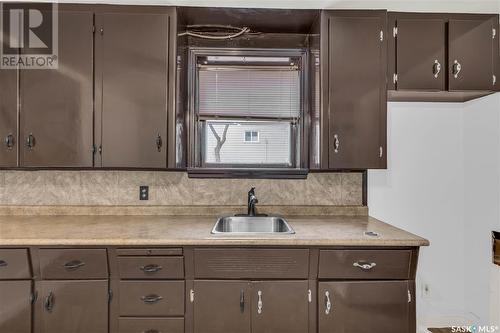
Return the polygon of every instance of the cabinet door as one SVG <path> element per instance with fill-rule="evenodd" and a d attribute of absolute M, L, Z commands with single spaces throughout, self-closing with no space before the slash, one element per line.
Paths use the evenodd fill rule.
<path fill-rule="evenodd" d="M 381 281 L 371 282 L 358 281 L 354 282 L 319 282 L 318 299 L 319 333 L 410 333 L 410 305 L 408 295 L 409 285 L 407 281 Z"/>
<path fill-rule="evenodd" d="M 17 93 L 18 71 L 15 69 L 0 69 L 0 167 L 15 167 L 17 164 L 17 139 Z"/>
<path fill-rule="evenodd" d="M 199 280 L 194 282 L 195 299 L 194 300 L 194 333 L 219 333 L 223 332 L 240 333 L 250 333 L 250 320 L 251 302 L 249 282 L 241 281 L 209 281 Z"/>
<path fill-rule="evenodd" d="M 329 12 L 329 67 L 328 71 L 329 83 L 329 167 L 335 169 L 364 169 L 385 167 L 386 87 L 386 37 L 384 33 L 386 29 L 386 12 L 382 11 L 356 12 Z"/>
<path fill-rule="evenodd" d="M 20 151 L 21 165 L 28 167 L 92 167 L 93 161 L 93 14 L 89 12 L 81 12 L 60 10 L 59 15 L 58 44 L 59 50 L 58 58 L 59 64 L 58 69 L 29 69 L 20 71 L 21 117 L 20 132 L 21 147 Z M 29 136 L 33 137 L 31 147 L 26 144 Z"/>
<path fill-rule="evenodd" d="M 409 19 L 397 19 L 397 23 L 396 60 L 397 68 L 396 72 L 398 76 L 397 85 L 397 90 L 415 90 L 440 91 L 445 89 L 446 66 L 445 47 L 445 23 L 444 19 L 428 19 L 420 18 Z"/>
<path fill-rule="evenodd" d="M 62 332 L 67 333 L 108 333 L 108 281 L 82 281 L 74 280 L 72 281 L 42 281 L 37 283 L 38 299 L 38 308 L 40 317 L 41 332 L 46 333 Z"/>
<path fill-rule="evenodd" d="M 102 167 L 157 168 L 165 168 L 167 161 L 166 149 L 167 123 L 167 71 L 169 39 L 169 17 L 165 14 L 131 13 L 104 13 L 96 15 L 96 24 L 100 33 L 96 40 L 96 65 L 100 76 L 97 80 L 96 91 L 101 94 L 102 156 Z"/>
<path fill-rule="evenodd" d="M 299 333 L 304 333 L 308 332 L 309 318 L 308 281 L 267 281 L 265 282 L 253 282 L 252 287 L 252 333 L 272 333 L 276 332 Z"/>
<path fill-rule="evenodd" d="M 449 90 L 494 90 L 493 77 L 494 73 L 493 64 L 493 47 L 495 39 L 491 38 L 494 24 L 492 19 L 478 19 L 466 19 L 462 20 L 454 19 L 450 20 L 449 25 L 449 55 L 448 59 L 449 65 Z"/>
<path fill-rule="evenodd" d="M 31 281 L 0 281 L 0 332 L 17 333 L 31 333 Z"/>

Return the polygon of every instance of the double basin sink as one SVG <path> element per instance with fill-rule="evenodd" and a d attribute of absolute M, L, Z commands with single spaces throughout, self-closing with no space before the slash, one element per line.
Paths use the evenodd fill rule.
<path fill-rule="evenodd" d="M 294 234 L 295 232 L 284 218 L 276 216 L 239 216 L 228 216 L 219 218 L 212 230 L 211 234 L 228 235 L 253 235 L 276 234 L 282 235 L 285 234 Z"/>

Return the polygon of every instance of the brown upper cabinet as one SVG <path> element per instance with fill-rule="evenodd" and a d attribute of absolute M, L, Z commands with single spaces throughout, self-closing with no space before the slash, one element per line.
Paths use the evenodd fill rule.
<path fill-rule="evenodd" d="M 17 167 L 17 149 L 18 145 L 17 126 L 17 93 L 18 71 L 15 69 L 0 69 L 0 145 L 0 167 Z"/>
<path fill-rule="evenodd" d="M 2 144 L 0 151 L 0 167 L 92 167 L 93 163 L 93 47 L 93 12 L 82 12 L 65 8 L 58 9 L 58 69 L 2 69 L 0 77 L 0 133 Z M 28 51 L 21 49 L 21 55 Z"/>
<path fill-rule="evenodd" d="M 387 15 L 386 11 L 324 11 L 322 15 L 321 32 L 322 97 L 323 119 L 328 119 L 328 127 L 323 127 L 322 143 L 322 153 L 328 155 L 328 169 L 374 169 L 386 167 L 386 50 L 386 35 Z"/>
<path fill-rule="evenodd" d="M 498 15 L 416 13 L 389 13 L 389 30 L 392 34 L 388 47 L 389 51 L 388 62 L 388 79 L 389 99 L 394 100 L 462 101 L 486 95 L 498 89 L 496 81 L 498 66 Z"/>
<path fill-rule="evenodd" d="M 449 78 L 449 91 L 462 90 L 494 90 L 496 83 L 496 77 L 493 64 L 495 58 L 494 49 L 499 49 L 495 46 L 495 42 L 498 47 L 498 40 L 495 33 L 498 29 L 498 15 L 494 18 L 484 17 L 456 19 L 450 19 L 449 24 L 449 49 L 448 64 L 450 68 L 448 72 Z"/>
<path fill-rule="evenodd" d="M 173 62 L 171 49 L 175 49 L 175 39 L 170 38 L 171 30 L 175 25 L 171 23 L 175 18 L 175 9 L 167 7 L 126 8 L 122 7 L 105 8 L 97 12 L 95 18 L 96 23 L 95 54 L 96 78 L 95 84 L 96 94 L 96 140 L 99 154 L 96 155 L 96 166 L 115 168 L 167 168 L 167 134 L 174 135 L 174 131 L 167 131 L 168 123 L 168 112 L 172 97 L 169 84 L 169 76 L 174 76 L 173 69 L 169 67 L 169 60 Z"/>
<path fill-rule="evenodd" d="M 93 161 L 93 14 L 89 12 L 68 10 L 59 10 L 59 27 L 58 32 L 59 40 L 58 69 L 20 69 L 20 131 L 19 136 L 20 166 L 27 167 L 93 167 Z"/>

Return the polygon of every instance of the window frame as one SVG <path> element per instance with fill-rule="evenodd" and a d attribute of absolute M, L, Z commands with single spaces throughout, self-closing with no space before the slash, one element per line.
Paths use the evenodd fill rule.
<path fill-rule="evenodd" d="M 254 143 L 260 143 L 260 131 L 256 130 L 246 130 L 244 134 L 244 141 L 242 142 L 251 144 Z M 250 133 L 250 141 L 247 141 L 246 138 L 246 134 L 249 133 Z M 256 139 L 254 142 L 253 137 L 253 133 L 256 133 Z"/>
<path fill-rule="evenodd" d="M 220 169 L 231 170 L 266 170 L 285 170 L 293 173 L 293 170 L 299 170 L 302 175 L 308 164 L 308 146 L 309 104 L 309 97 L 307 83 L 309 73 L 307 51 L 306 49 L 280 49 L 226 48 L 222 49 L 218 48 L 189 47 L 188 78 L 189 95 L 188 100 L 188 144 L 190 148 L 188 152 L 188 169 L 215 169 L 214 173 L 219 173 Z M 204 163 L 204 152 L 203 139 L 205 135 L 203 121 L 211 120 L 198 114 L 198 64 L 199 58 L 208 56 L 285 57 L 298 58 L 298 63 L 300 74 L 300 107 L 299 116 L 296 122 L 291 121 L 291 165 L 267 164 L 240 164 Z M 231 120 L 231 117 L 215 117 L 211 119 L 226 120 Z M 274 121 L 280 118 L 260 119 Z M 245 143 L 256 143 L 248 142 L 244 140 Z M 255 118 L 251 120 L 259 120 Z"/>

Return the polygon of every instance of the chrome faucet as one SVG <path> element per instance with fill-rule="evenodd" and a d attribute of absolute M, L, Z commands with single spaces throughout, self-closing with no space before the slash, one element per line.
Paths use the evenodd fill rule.
<path fill-rule="evenodd" d="M 255 204 L 258 203 L 258 200 L 255 194 L 255 187 L 252 187 L 248 193 L 248 216 L 256 216 L 256 209 Z"/>

